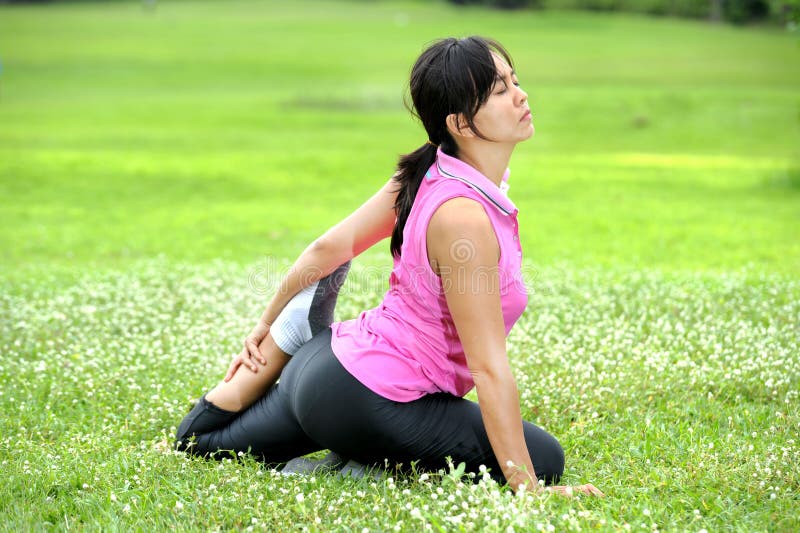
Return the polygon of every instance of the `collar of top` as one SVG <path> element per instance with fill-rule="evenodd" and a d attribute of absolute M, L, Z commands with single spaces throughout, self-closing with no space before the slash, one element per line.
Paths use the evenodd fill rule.
<path fill-rule="evenodd" d="M 506 169 L 499 187 L 492 181 L 473 167 L 457 158 L 447 155 L 439 147 L 437 150 L 436 165 L 439 173 L 446 178 L 456 179 L 465 183 L 481 194 L 505 216 L 517 213 L 517 208 L 507 195 L 509 187 L 508 182 L 510 171 Z"/>

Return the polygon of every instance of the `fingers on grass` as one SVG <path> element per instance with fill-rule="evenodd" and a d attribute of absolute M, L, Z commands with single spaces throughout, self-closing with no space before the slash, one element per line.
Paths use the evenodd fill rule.
<path fill-rule="evenodd" d="M 592 485 L 590 485 L 590 489 L 593 495 L 600 497 L 605 497 L 605 494 L 601 491 Z"/>

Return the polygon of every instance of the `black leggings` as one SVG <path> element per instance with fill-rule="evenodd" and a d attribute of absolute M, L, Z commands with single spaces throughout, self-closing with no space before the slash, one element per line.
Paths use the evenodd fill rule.
<path fill-rule="evenodd" d="M 389 400 L 371 391 L 345 370 L 331 350 L 331 328 L 326 328 L 300 348 L 284 369 L 277 384 L 270 388 L 265 395 L 241 413 L 232 413 L 218 408 L 203 398 L 181 424 L 177 434 L 180 448 L 202 456 L 221 450 L 249 452 L 269 463 L 279 463 L 320 449 L 330 449 L 345 457 L 370 465 L 384 463 L 384 459 L 407 467 L 414 461 L 420 470 L 434 470 L 444 467 L 449 456 L 456 465 L 464 461 L 468 472 L 477 472 L 480 465 L 485 465 L 500 484 L 505 481 L 488 439 L 477 403 L 445 393 L 430 394 L 406 403 Z M 537 477 L 548 483 L 556 483 L 564 471 L 564 453 L 558 441 L 539 427 L 523 421 L 524 435 Z"/>

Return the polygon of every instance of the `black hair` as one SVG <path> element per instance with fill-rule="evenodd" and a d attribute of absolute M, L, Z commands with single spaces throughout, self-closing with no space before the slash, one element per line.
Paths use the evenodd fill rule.
<path fill-rule="evenodd" d="M 412 105 L 406 99 L 406 108 L 420 120 L 428 135 L 428 141 L 414 151 L 400 157 L 394 177 L 399 186 L 397 198 L 394 207 L 397 217 L 390 244 L 392 256 L 400 257 L 403 238 L 403 230 L 424 174 L 435 161 L 438 145 L 446 155 L 458 157 L 458 147 L 454 139 L 447 130 L 446 119 L 449 114 L 462 114 L 467 124 L 479 138 L 484 138 L 475 125 L 474 118 L 480 107 L 488 100 L 498 74 L 492 53 L 498 54 L 513 68 L 510 55 L 499 43 L 491 39 L 475 36 L 460 39 L 447 38 L 436 41 L 425 49 L 411 69 L 409 88 Z"/>

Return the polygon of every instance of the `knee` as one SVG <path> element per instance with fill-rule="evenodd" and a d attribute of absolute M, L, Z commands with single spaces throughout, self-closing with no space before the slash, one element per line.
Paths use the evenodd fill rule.
<path fill-rule="evenodd" d="M 196 416 L 193 409 L 193 411 L 186 415 L 177 428 L 174 443 L 177 450 L 184 451 L 191 436 L 190 432 L 192 422 Z"/>
<path fill-rule="evenodd" d="M 173 446 L 178 451 L 185 452 L 189 454 L 194 454 L 196 449 L 195 435 L 191 429 L 192 423 L 195 417 L 192 412 L 182 420 L 177 429 Z"/>
<path fill-rule="evenodd" d="M 173 448 L 178 451 L 192 455 L 194 450 L 196 447 L 194 436 L 189 434 L 179 426 L 178 430 L 176 433 L 173 443 Z"/>
<path fill-rule="evenodd" d="M 203 458 L 207 458 L 211 456 L 210 450 L 202 448 L 197 441 L 194 435 L 175 440 L 173 444 L 175 450 L 185 453 L 188 455 Z"/>
<path fill-rule="evenodd" d="M 175 448 L 194 455 L 202 455 L 208 451 L 209 433 L 218 430 L 226 425 L 235 417 L 237 413 L 221 409 L 207 401 L 204 395 L 184 418 L 179 425 L 176 431 Z M 198 444 L 201 439 L 204 445 Z"/>
<path fill-rule="evenodd" d="M 563 474 L 565 466 L 565 455 L 562 447 L 555 437 L 550 436 L 547 443 L 542 443 L 537 447 L 536 454 L 540 459 L 539 464 L 536 468 L 537 479 L 543 479 L 546 484 L 557 484 Z"/>
<path fill-rule="evenodd" d="M 295 354 L 302 345 L 309 341 L 312 335 L 308 320 L 308 314 L 309 310 L 305 302 L 300 299 L 296 296 L 297 301 L 293 300 L 283 309 L 270 328 L 270 332 L 275 343 L 283 352 L 291 355 Z"/>
<path fill-rule="evenodd" d="M 178 451 L 186 453 L 188 455 L 206 458 L 211 453 L 207 446 L 207 439 L 201 440 L 202 435 L 197 434 L 184 428 L 183 422 L 176 432 L 175 439 L 173 443 L 173 448 Z"/>

